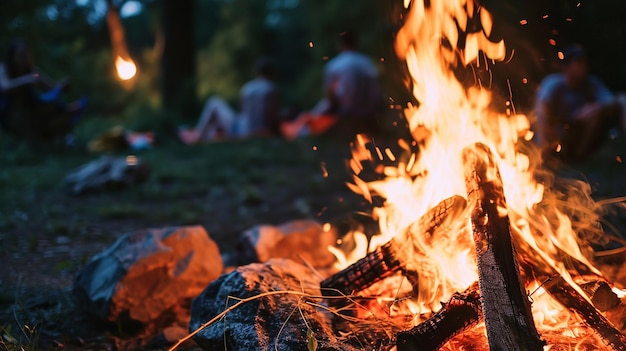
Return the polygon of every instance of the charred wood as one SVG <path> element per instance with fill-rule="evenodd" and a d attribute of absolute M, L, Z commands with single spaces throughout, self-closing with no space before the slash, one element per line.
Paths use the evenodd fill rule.
<path fill-rule="evenodd" d="M 595 330 L 602 339 L 606 341 L 608 345 L 617 351 L 626 351 L 626 337 L 605 318 L 601 313 L 567 282 L 560 275 L 548 281 L 544 286 L 545 290 L 556 300 L 571 311 L 577 313 L 585 322 L 588 325 Z"/>
<path fill-rule="evenodd" d="M 403 251 L 404 245 L 410 245 L 412 235 L 424 236 L 432 236 L 435 230 L 444 224 L 447 220 L 456 218 L 465 209 L 466 200 L 459 196 L 453 196 L 443 201 L 423 215 L 417 222 L 401 234 L 395 237 L 350 266 L 321 282 L 322 293 L 327 296 L 334 296 L 349 295 L 367 288 L 373 284 L 401 271 L 415 288 L 417 283 L 417 272 L 409 271 L 407 261 L 412 259 L 411 255 Z"/>
<path fill-rule="evenodd" d="M 520 241 L 519 249 L 525 256 L 533 258 L 524 262 L 524 270 L 532 273 L 537 281 L 544 281 L 543 288 L 558 302 L 570 311 L 578 314 L 585 323 L 590 327 L 612 348 L 617 351 L 626 351 L 626 338 L 598 309 L 610 306 L 615 308 L 615 300 L 611 297 L 612 291 L 608 292 L 608 284 L 602 281 L 596 282 L 597 286 L 587 286 L 583 285 L 582 288 L 590 297 L 592 302 L 597 302 L 599 306 L 595 306 L 591 303 L 577 290 L 558 273 L 556 269 L 549 265 L 535 249 L 525 242 Z"/>
<path fill-rule="evenodd" d="M 408 331 L 398 333 L 396 345 L 398 351 L 432 351 L 437 350 L 453 337 L 474 326 L 482 319 L 482 310 L 480 302 L 480 296 L 477 283 L 475 283 L 463 293 L 455 293 L 448 302 L 444 304 L 440 310 L 427 320 Z"/>
<path fill-rule="evenodd" d="M 520 278 L 519 269 L 512 241 L 510 226 L 502 183 L 497 165 L 489 148 L 482 144 L 476 144 L 463 150 L 463 159 L 466 169 L 465 178 L 471 212 L 472 229 L 476 248 L 480 291 L 490 350 L 542 350 L 544 345 L 535 327 L 530 307 L 530 302 Z"/>

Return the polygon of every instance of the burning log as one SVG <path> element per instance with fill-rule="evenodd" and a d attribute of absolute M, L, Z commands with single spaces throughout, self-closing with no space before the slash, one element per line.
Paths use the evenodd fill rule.
<path fill-rule="evenodd" d="M 416 272 L 408 271 L 406 261 L 412 257 L 403 251 L 405 245 L 410 244 L 412 234 L 422 236 L 433 234 L 435 230 L 445 224 L 447 220 L 455 218 L 465 209 L 466 200 L 459 196 L 453 196 L 443 201 L 423 215 L 418 221 L 407 230 L 345 269 L 333 275 L 321 282 L 322 293 L 327 296 L 348 295 L 361 291 L 375 283 L 393 275 L 400 270 L 410 280 L 414 287 L 416 286 Z"/>
<path fill-rule="evenodd" d="M 443 304 L 442 308 L 430 318 L 412 329 L 398 334 L 396 345 L 398 351 L 432 351 L 437 350 L 449 340 L 456 335 L 476 325 L 482 318 L 482 308 L 480 302 L 480 296 L 477 282 L 462 293 L 455 293 L 447 303 Z"/>
<path fill-rule="evenodd" d="M 524 241 L 520 241 L 519 250 L 525 254 L 523 256 L 532 257 L 532 261 L 524 263 L 524 270 L 533 273 L 537 280 L 547 281 L 543 287 L 554 299 L 570 311 L 579 315 L 586 324 L 590 327 L 611 347 L 617 351 L 626 351 L 626 338 L 605 316 L 601 314 L 598 308 L 602 308 L 602 303 L 598 306 L 594 306 L 553 268 L 547 263 L 537 251 Z M 592 295 L 592 302 L 598 289 L 599 288 L 595 288 Z M 615 307 L 612 303 L 607 306 Z"/>
<path fill-rule="evenodd" d="M 560 276 L 547 282 L 544 286 L 545 290 L 556 300 L 571 311 L 576 313 L 581 316 L 585 323 L 595 330 L 602 339 L 606 341 L 608 345 L 617 351 L 626 351 L 626 337 L 616 328 L 590 303 L 564 279 Z"/>
<path fill-rule="evenodd" d="M 511 238 L 510 226 L 502 184 L 498 168 L 488 147 L 482 144 L 476 144 L 463 150 L 463 156 L 466 172 L 465 178 L 469 202 L 474 207 L 471 214 L 472 227 L 477 255 L 480 291 L 490 350 L 542 350 L 544 344 L 535 327 L 527 294 L 521 281 L 514 247 Z"/>

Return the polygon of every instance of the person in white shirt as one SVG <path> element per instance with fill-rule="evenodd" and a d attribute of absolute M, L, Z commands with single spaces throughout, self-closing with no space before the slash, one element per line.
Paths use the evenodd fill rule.
<path fill-rule="evenodd" d="M 348 31 L 340 33 L 338 42 L 340 53 L 326 64 L 324 72 L 324 91 L 326 96 L 311 111 L 304 113 L 292 123 L 281 125 L 282 133 L 289 139 L 306 133 L 319 134 L 331 128 L 339 129 L 343 133 L 371 132 L 375 127 L 375 118 L 382 113 L 384 106 L 382 95 L 378 80 L 378 71 L 368 56 L 355 50 L 357 40 L 355 32 Z"/>
<path fill-rule="evenodd" d="M 272 80 L 273 72 L 273 66 L 269 60 L 262 58 L 257 61 L 257 77 L 247 83 L 242 87 L 240 96 L 241 106 L 241 113 L 238 113 L 223 100 L 215 96 L 208 99 L 200 115 L 198 122 L 193 129 L 179 129 L 179 135 L 182 141 L 188 144 L 210 141 L 223 138 L 239 138 L 256 135 L 273 134 L 277 128 L 279 121 L 279 95 L 278 90 Z"/>

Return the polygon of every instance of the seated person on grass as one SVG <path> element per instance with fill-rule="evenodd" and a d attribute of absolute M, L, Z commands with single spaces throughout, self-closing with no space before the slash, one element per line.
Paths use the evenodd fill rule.
<path fill-rule="evenodd" d="M 357 133 L 372 133 L 376 131 L 376 119 L 383 111 L 384 105 L 376 68 L 368 56 L 356 51 L 357 39 L 355 32 L 348 31 L 340 33 L 338 40 L 338 45 L 340 53 L 326 64 L 324 72 L 324 90 L 326 97 L 315 106 L 311 111 L 303 113 L 294 121 L 290 123 L 284 123 L 280 126 L 284 136 L 289 139 L 305 134 L 320 134 L 331 128 L 335 130 L 340 134 L 352 136 Z"/>
<path fill-rule="evenodd" d="M 69 80 L 63 80 L 57 83 L 52 80 L 35 67 L 30 50 L 22 40 L 14 40 L 8 48 L 5 62 L 0 64 L 0 124 L 5 131 L 18 137 L 24 138 L 32 142 L 47 142 L 66 137 L 79 116 L 86 103 L 84 98 L 78 101 L 67 104 L 61 100 L 60 95 L 67 86 Z"/>
<path fill-rule="evenodd" d="M 610 128 L 619 127 L 624 131 L 626 127 L 626 99 L 623 95 L 617 97 L 596 77 L 589 74 L 587 55 L 579 45 L 572 45 L 562 50 L 561 72 L 547 76 L 541 83 L 536 97 L 535 110 L 537 118 L 537 131 L 536 142 L 543 150 L 545 155 L 549 157 L 557 157 L 567 161 L 582 161 L 599 147 L 606 138 Z"/>
<path fill-rule="evenodd" d="M 240 95 L 242 112 L 238 114 L 224 101 L 218 97 L 212 97 L 208 99 L 200 115 L 198 122 L 193 129 L 179 129 L 179 137 L 184 143 L 191 144 L 211 141 L 224 138 L 241 138 L 250 136 L 275 134 L 279 124 L 279 97 L 278 90 L 272 80 L 273 74 L 273 67 L 270 61 L 266 59 L 259 59 L 257 63 L 257 77 L 243 86 Z"/>

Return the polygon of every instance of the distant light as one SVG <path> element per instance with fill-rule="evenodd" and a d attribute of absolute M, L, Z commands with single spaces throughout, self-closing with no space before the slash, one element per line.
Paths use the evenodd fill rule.
<path fill-rule="evenodd" d="M 140 14 L 143 9 L 143 4 L 138 1 L 129 1 L 124 3 L 120 9 L 120 15 L 122 18 L 126 18 L 134 16 Z"/>
<path fill-rule="evenodd" d="M 527 84 L 528 83 L 528 79 L 527 78 L 523 78 L 522 81 L 523 84 Z"/>
<path fill-rule="evenodd" d="M 380 59 L 380 62 L 384 62 L 385 60 L 384 56 L 383 58 L 382 56 Z"/>
<path fill-rule="evenodd" d="M 527 24 L 529 22 L 525 19 L 521 19 L 523 20 L 520 20 L 520 25 L 522 25 L 522 26 Z"/>
<path fill-rule="evenodd" d="M 563 60 L 564 58 L 564 53 L 560 51 L 559 51 L 557 55 L 559 59 L 559 60 Z"/>
<path fill-rule="evenodd" d="M 616 157 L 616 161 L 621 164 L 622 163 L 622 159 L 619 155 L 617 156 Z"/>
<path fill-rule="evenodd" d="M 568 22 L 572 22 L 574 20 L 571 18 L 566 18 L 565 20 Z"/>
<path fill-rule="evenodd" d="M 550 40 L 549 38 L 549 42 L 551 44 L 549 45 L 556 46 L 556 40 L 555 40 L 551 38 Z"/>
<path fill-rule="evenodd" d="M 549 18 L 549 15 L 547 14 L 545 15 L 541 18 L 545 19 Z"/>
<path fill-rule="evenodd" d="M 325 61 L 329 59 L 329 57 L 327 56 L 323 56 L 322 59 L 323 60 Z"/>
<path fill-rule="evenodd" d="M 136 66 L 132 60 L 125 60 L 121 57 L 117 56 L 115 64 L 117 72 L 120 79 L 124 80 L 128 80 L 132 78 L 136 75 L 137 71 Z"/>
<path fill-rule="evenodd" d="M 309 47 L 312 48 L 314 47 L 314 45 L 312 41 L 309 42 Z"/>

